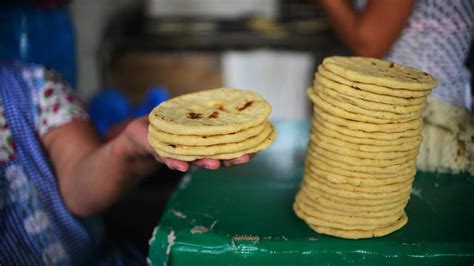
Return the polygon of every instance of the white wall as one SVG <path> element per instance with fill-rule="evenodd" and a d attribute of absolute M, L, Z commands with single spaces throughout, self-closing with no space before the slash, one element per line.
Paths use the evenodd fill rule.
<path fill-rule="evenodd" d="M 225 52 L 222 57 L 222 63 L 225 86 L 252 90 L 260 94 L 272 105 L 273 109 L 270 118 L 275 119 L 304 119 L 310 117 L 311 111 L 310 104 L 306 93 L 306 89 L 311 86 L 314 72 L 314 56 L 308 52 L 301 52 L 274 50 L 263 49 L 265 50 L 237 51 L 233 51 Z"/>

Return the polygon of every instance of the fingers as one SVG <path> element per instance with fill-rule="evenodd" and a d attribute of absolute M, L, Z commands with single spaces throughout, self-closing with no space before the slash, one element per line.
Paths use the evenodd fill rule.
<path fill-rule="evenodd" d="M 255 155 L 253 154 L 249 155 L 244 155 L 240 157 L 234 159 L 221 161 L 213 159 L 201 159 L 193 161 L 192 164 L 200 167 L 212 170 L 218 170 L 221 166 L 228 167 L 246 163 Z M 179 160 L 166 157 L 158 156 L 155 158 L 168 166 L 167 167 L 173 170 L 177 170 L 183 172 L 189 171 L 189 163 L 184 161 Z"/>
<path fill-rule="evenodd" d="M 193 162 L 193 164 L 197 166 L 212 170 L 216 170 L 219 169 L 221 164 L 219 160 L 209 159 L 200 159 Z"/>
<path fill-rule="evenodd" d="M 177 170 L 183 172 L 185 172 L 189 170 L 189 163 L 184 161 L 174 159 L 166 157 L 163 157 L 159 156 L 159 161 L 160 161 L 166 165 L 167 165 L 167 167 L 173 170 Z"/>
<path fill-rule="evenodd" d="M 196 166 L 202 167 L 213 170 L 216 170 L 220 168 L 220 166 L 229 167 L 236 165 L 243 164 L 249 162 L 250 158 L 254 156 L 254 154 L 250 155 L 244 155 L 240 157 L 234 159 L 228 160 L 222 160 L 222 161 L 211 159 L 202 159 L 194 161 L 193 164 L 198 165 Z"/>
<path fill-rule="evenodd" d="M 189 163 L 184 161 L 174 159 L 166 157 L 158 156 L 158 160 L 167 165 L 167 167 L 173 170 L 177 170 L 183 172 L 185 172 L 189 170 Z M 192 164 L 196 165 L 196 166 L 212 170 L 216 170 L 220 168 L 221 164 L 219 160 L 207 159 L 201 159 L 199 160 L 193 161 Z"/>
<path fill-rule="evenodd" d="M 230 167 L 236 165 L 245 163 L 249 162 L 251 156 L 249 155 L 243 155 L 243 156 L 233 159 L 229 160 L 225 160 L 221 163 L 226 167 Z"/>

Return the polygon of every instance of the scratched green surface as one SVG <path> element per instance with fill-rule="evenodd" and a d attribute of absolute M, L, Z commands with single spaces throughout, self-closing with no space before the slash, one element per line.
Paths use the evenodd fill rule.
<path fill-rule="evenodd" d="M 303 174 L 303 166 L 309 126 L 306 121 L 277 122 L 278 140 L 270 149 L 259 154 L 249 164 L 217 171 L 195 170 L 185 177 L 171 199 L 151 242 L 148 260 L 154 265 L 338 265 L 343 264 L 366 265 L 474 265 L 474 177 L 465 174 L 461 175 L 418 173 L 414 183 L 414 190 L 406 210 L 409 218 L 408 224 L 400 230 L 385 237 L 361 240 L 346 240 L 315 233 L 293 214 L 291 206 Z"/>

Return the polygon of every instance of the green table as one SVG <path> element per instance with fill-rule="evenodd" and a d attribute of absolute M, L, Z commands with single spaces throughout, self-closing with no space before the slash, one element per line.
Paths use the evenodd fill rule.
<path fill-rule="evenodd" d="M 409 218 L 408 224 L 400 230 L 385 237 L 360 240 L 346 240 L 316 233 L 292 212 L 292 203 L 302 177 L 306 145 L 310 124 L 306 121 L 281 121 L 276 123 L 279 136 L 271 148 L 257 155 L 249 164 L 216 171 L 194 169 L 184 177 L 179 187 L 170 200 L 160 223 L 150 240 L 149 261 L 152 265 L 338 265 L 342 264 L 377 265 L 474 265 L 474 177 L 466 174 L 455 175 L 445 174 L 418 173 L 414 183 L 414 190 L 406 210 Z"/>

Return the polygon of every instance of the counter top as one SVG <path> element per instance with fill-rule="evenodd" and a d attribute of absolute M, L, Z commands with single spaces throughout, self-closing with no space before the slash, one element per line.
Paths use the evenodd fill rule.
<path fill-rule="evenodd" d="M 313 231 L 293 213 L 292 204 L 302 178 L 306 147 L 310 125 L 308 121 L 278 121 L 275 126 L 279 135 L 276 142 L 267 150 L 256 155 L 249 164 L 213 171 L 202 169 L 194 169 L 187 174 L 168 203 L 166 210 L 150 241 L 149 262 L 153 265 L 331 265 L 347 264 L 383 265 L 473 265 L 474 259 L 474 177 L 467 174 L 449 174 L 417 173 L 413 187 L 413 193 L 406 209 L 409 220 L 405 227 L 385 237 L 357 240 L 348 240 L 320 234 Z"/>

